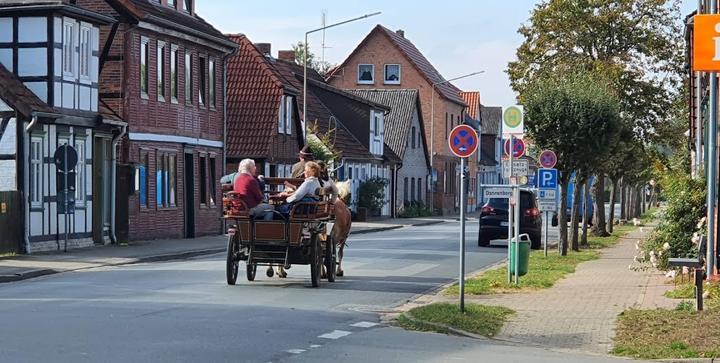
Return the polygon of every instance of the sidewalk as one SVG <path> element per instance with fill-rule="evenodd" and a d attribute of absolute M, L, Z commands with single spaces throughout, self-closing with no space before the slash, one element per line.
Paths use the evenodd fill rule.
<path fill-rule="evenodd" d="M 555 349 L 562 349 L 601 354 L 606 354 L 612 349 L 615 325 L 618 314 L 631 307 L 650 309 L 658 307 L 671 308 L 678 303 L 661 295 L 673 285 L 665 285 L 662 275 L 656 271 L 633 271 L 629 269 L 636 252 L 634 243 L 649 236 L 652 228 L 645 227 L 636 230 L 623 237 L 616 246 L 603 250 L 600 259 L 581 263 L 574 273 L 559 281 L 552 288 L 527 293 L 466 296 L 466 302 L 488 305 L 498 305 L 510 308 L 517 312 L 506 324 L 495 338 L 503 340 Z M 440 295 L 429 298 L 420 298 L 426 302 L 455 302 L 456 298 Z"/>
<path fill-rule="evenodd" d="M 227 237 L 223 235 L 185 239 L 157 240 L 132 242 L 127 245 L 109 245 L 70 250 L 66 253 L 62 252 L 49 252 L 0 258 L 0 283 L 23 280 L 45 275 L 108 266 L 181 259 L 224 252 L 226 249 Z M 353 222 L 351 234 L 355 234 L 377 232 L 411 226 L 418 226 L 436 224 L 453 220 L 449 217 L 443 218 L 430 217 L 417 219 L 384 219 L 367 222 Z"/>

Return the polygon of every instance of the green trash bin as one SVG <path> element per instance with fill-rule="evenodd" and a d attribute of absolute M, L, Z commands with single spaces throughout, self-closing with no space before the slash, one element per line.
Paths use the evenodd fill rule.
<path fill-rule="evenodd" d="M 522 276 L 526 275 L 529 269 L 529 259 L 530 253 L 531 241 L 527 233 L 519 235 L 520 241 L 517 245 L 519 245 L 519 262 L 518 275 Z M 510 247 L 510 273 L 515 276 L 515 269 L 517 256 L 515 238 L 513 238 Z"/>

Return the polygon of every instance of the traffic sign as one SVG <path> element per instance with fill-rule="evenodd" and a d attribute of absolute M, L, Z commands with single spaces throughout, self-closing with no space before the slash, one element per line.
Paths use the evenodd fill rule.
<path fill-rule="evenodd" d="M 557 162 L 557 157 L 555 153 L 553 151 L 549 150 L 544 150 L 540 155 L 539 160 L 539 164 L 544 168 L 554 168 Z"/>
<path fill-rule="evenodd" d="M 558 183 L 558 173 L 557 169 L 538 169 L 538 189 L 557 189 Z"/>
<path fill-rule="evenodd" d="M 518 158 L 524 155 L 526 150 L 526 146 L 523 140 L 519 139 L 513 138 L 513 158 Z M 504 151 L 505 155 L 510 156 L 510 138 L 504 142 Z"/>
<path fill-rule="evenodd" d="M 66 172 L 74 169 L 78 161 L 78 155 L 76 151 L 71 145 L 64 144 L 55 151 L 54 156 L 54 162 L 59 171 Z"/>
<path fill-rule="evenodd" d="M 498 198 L 507 199 L 512 197 L 512 189 L 509 185 L 508 187 L 498 187 L 484 188 L 483 193 L 484 199 Z"/>
<path fill-rule="evenodd" d="M 479 143 L 477 133 L 473 128 L 467 125 L 458 125 L 450 132 L 448 140 L 451 152 L 458 157 L 462 158 L 466 158 L 472 155 L 477 149 Z"/>
<path fill-rule="evenodd" d="M 529 172 L 529 164 L 527 160 L 521 159 L 519 160 L 513 160 L 513 167 L 512 176 L 516 176 L 518 177 L 523 176 L 527 176 Z M 503 160 L 502 166 L 503 168 L 503 177 L 507 178 L 511 177 L 510 172 L 510 164 L 509 160 Z"/>
<path fill-rule="evenodd" d="M 524 134 L 524 123 L 523 106 L 517 105 L 506 107 L 503 111 L 503 119 L 502 132 L 503 138 L 510 138 L 510 134 L 511 135 L 516 138 L 523 138 Z"/>
<path fill-rule="evenodd" d="M 538 192 L 538 198 L 542 200 L 556 200 L 556 189 L 540 189 Z"/>
<path fill-rule="evenodd" d="M 555 201 L 556 200 L 545 200 L 541 199 L 538 203 L 538 207 L 539 211 L 544 212 L 553 212 L 557 210 L 557 205 Z"/>
<path fill-rule="evenodd" d="M 718 40 L 718 29 L 717 24 L 720 23 L 720 15 L 716 14 L 698 14 L 693 16 L 693 22 L 692 71 L 716 71 L 720 70 L 720 58 L 718 58 L 719 47 Z"/>

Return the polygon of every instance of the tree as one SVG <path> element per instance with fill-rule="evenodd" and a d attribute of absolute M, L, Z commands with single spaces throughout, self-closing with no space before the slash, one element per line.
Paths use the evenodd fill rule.
<path fill-rule="evenodd" d="M 607 156 L 611 143 L 616 136 L 620 126 L 618 102 L 603 80 L 583 71 L 577 71 L 572 73 L 556 74 L 546 78 L 538 79 L 528 86 L 521 96 L 525 109 L 525 125 L 527 134 L 539 147 L 554 150 L 558 157 L 557 168 L 560 172 L 561 200 L 566 202 L 569 181 L 572 173 L 576 171 L 576 176 L 584 177 L 592 164 Z M 567 254 L 567 217 L 565 208 L 560 208 L 559 224 L 563 256 Z M 576 196 L 582 183 L 576 183 Z M 578 249 L 577 240 L 575 240 L 572 247 Z M 573 229 L 577 236 L 577 223 Z"/>
<path fill-rule="evenodd" d="M 305 52 L 307 51 L 307 55 L 308 67 L 316 71 L 324 77 L 335 65 L 323 60 L 316 60 L 315 54 L 310 51 L 309 44 L 305 47 L 304 43 L 300 41 L 292 45 L 292 49 L 295 53 L 295 60 L 298 65 L 303 65 L 303 61 Z"/>

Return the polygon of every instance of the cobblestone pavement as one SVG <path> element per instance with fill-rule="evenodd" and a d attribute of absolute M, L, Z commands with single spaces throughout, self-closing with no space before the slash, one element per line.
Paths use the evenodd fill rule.
<path fill-rule="evenodd" d="M 516 310 L 517 314 L 505 326 L 497 338 L 559 349 L 565 349 L 604 354 L 612 348 L 615 324 L 618 314 L 630 307 L 647 308 L 666 307 L 670 300 L 664 301 L 661 295 L 665 287 L 657 272 L 645 271 L 631 271 L 628 267 L 633 261 L 635 254 L 635 244 L 638 240 L 647 237 L 650 227 L 628 233 L 616 246 L 603 250 L 602 258 L 580 264 L 574 273 L 559 281 L 553 288 L 529 293 L 482 296 L 472 297 L 469 301 L 489 305 L 502 305 Z"/>

